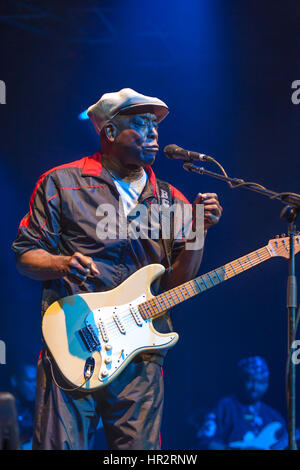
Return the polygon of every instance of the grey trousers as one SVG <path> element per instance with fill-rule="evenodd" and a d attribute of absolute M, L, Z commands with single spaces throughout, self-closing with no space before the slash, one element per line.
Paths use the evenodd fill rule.
<path fill-rule="evenodd" d="M 71 392 L 66 392 L 62 390 L 53 382 L 49 363 L 43 350 L 38 363 L 37 386 L 34 425 L 33 450 L 87 450 L 91 439 L 101 416 L 109 449 L 116 450 L 160 449 L 160 430 L 162 414 L 164 389 L 162 369 L 158 363 L 137 358 L 130 362 L 125 369 L 113 382 L 102 389 L 90 393 L 81 391 Z M 55 378 L 59 385 L 68 387 L 60 375 L 58 370 L 54 368 Z"/>

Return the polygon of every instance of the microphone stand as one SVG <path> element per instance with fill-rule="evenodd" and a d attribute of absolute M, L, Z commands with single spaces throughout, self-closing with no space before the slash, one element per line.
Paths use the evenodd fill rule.
<path fill-rule="evenodd" d="M 296 373 L 295 364 L 292 360 L 292 355 L 291 353 L 296 334 L 297 282 L 295 271 L 295 262 L 294 239 L 296 233 L 296 220 L 300 210 L 300 195 L 293 193 L 279 193 L 268 189 L 257 183 L 247 182 L 241 179 L 228 177 L 222 166 L 216 160 L 210 159 L 219 166 L 224 174 L 219 174 L 197 166 L 189 162 L 183 163 L 184 170 L 202 175 L 207 175 L 227 182 L 232 189 L 239 187 L 243 187 L 249 190 L 257 192 L 272 199 L 279 199 L 282 203 L 287 204 L 281 212 L 280 217 L 284 219 L 288 222 L 288 232 L 290 243 L 290 248 L 288 266 L 287 295 L 288 335 L 287 378 L 286 388 L 288 419 L 288 448 L 291 450 L 297 450 L 297 446 L 295 437 L 296 429 Z"/>

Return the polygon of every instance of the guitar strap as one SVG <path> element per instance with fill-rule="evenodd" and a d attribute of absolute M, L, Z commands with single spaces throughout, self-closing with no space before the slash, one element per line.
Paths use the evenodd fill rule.
<path fill-rule="evenodd" d="M 159 211 L 159 219 L 160 225 L 161 239 L 166 258 L 167 262 L 166 273 L 170 273 L 172 271 L 171 258 L 173 242 L 174 232 L 173 213 L 170 214 L 171 219 L 170 220 L 171 224 L 170 238 L 168 239 L 163 238 L 162 233 L 162 213 L 163 212 Z M 158 200 L 159 204 L 162 208 L 165 207 L 169 207 L 173 205 L 173 200 L 171 188 L 169 184 L 161 180 L 157 179 L 157 188 Z"/>

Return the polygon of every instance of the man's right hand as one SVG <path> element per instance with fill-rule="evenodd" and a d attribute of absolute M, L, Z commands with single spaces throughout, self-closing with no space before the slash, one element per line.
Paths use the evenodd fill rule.
<path fill-rule="evenodd" d="M 89 275 L 99 275 L 100 273 L 93 259 L 78 252 L 76 252 L 71 256 L 53 255 L 42 249 L 36 249 L 25 252 L 17 261 L 17 266 L 20 273 L 36 280 L 44 281 L 58 279 L 62 277 L 67 277 L 73 282 L 80 285 L 86 280 Z"/>
<path fill-rule="evenodd" d="M 65 276 L 73 282 L 80 285 L 86 280 L 88 276 L 95 275 L 99 275 L 100 273 L 95 263 L 92 258 L 84 255 L 79 252 L 75 252 L 71 257 L 65 257 L 65 267 L 64 271 L 66 272 Z"/>

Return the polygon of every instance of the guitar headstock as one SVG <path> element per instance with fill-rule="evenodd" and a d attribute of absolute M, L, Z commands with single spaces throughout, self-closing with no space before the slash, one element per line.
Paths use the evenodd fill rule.
<path fill-rule="evenodd" d="M 287 258 L 289 258 L 290 254 L 290 238 L 284 234 L 280 235 L 278 235 L 273 239 L 269 240 L 268 247 L 270 252 L 272 256 L 279 256 Z M 300 250 L 300 232 L 297 232 L 294 237 L 294 249 L 296 255 Z"/>

